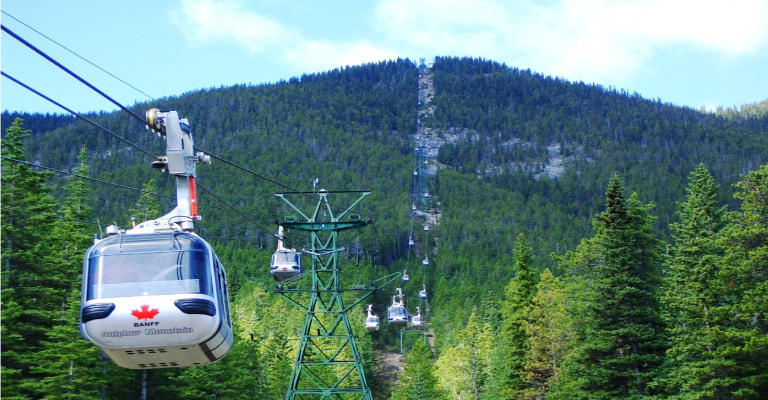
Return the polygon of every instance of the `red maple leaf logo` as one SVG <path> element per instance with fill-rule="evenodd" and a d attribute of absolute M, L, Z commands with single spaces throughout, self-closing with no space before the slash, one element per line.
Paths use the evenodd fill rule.
<path fill-rule="evenodd" d="M 140 307 L 142 310 L 132 310 L 131 314 L 138 319 L 142 319 L 146 320 L 149 319 L 153 319 L 159 312 L 158 308 L 154 308 L 150 310 L 148 305 L 145 304 Z"/>

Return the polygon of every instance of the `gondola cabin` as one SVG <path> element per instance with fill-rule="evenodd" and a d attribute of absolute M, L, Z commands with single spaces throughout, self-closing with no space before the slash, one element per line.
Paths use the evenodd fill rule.
<path fill-rule="evenodd" d="M 423 288 L 423 289 L 419 291 L 419 297 L 422 299 L 427 299 L 428 295 L 426 288 Z"/>
<path fill-rule="evenodd" d="M 409 320 L 407 310 L 403 304 L 399 302 L 393 300 L 392 305 L 388 308 L 387 313 L 387 320 L 389 325 L 395 327 L 405 327 Z"/>
<path fill-rule="evenodd" d="M 379 327 L 379 317 L 375 315 L 370 316 L 366 317 L 365 323 L 365 327 L 369 330 L 377 330 Z"/>
<path fill-rule="evenodd" d="M 225 271 L 209 244 L 194 233 L 178 231 L 159 233 L 118 234 L 99 241 L 87 251 L 84 260 L 80 328 L 83 337 L 93 343 L 118 365 L 125 368 L 140 369 L 205 365 L 224 357 L 232 347 L 233 334 L 230 316 Z"/>
<path fill-rule="evenodd" d="M 420 307 L 416 307 L 416 315 L 414 315 L 411 319 L 411 326 L 414 327 L 418 328 L 422 327 L 424 322 L 420 312 Z"/>
<path fill-rule="evenodd" d="M 274 279 L 279 282 L 282 282 L 300 275 L 302 270 L 300 253 L 291 249 L 281 248 L 274 253 L 272 257 L 271 267 L 270 271 Z"/>
<path fill-rule="evenodd" d="M 407 271 L 404 271 L 402 277 L 402 281 L 405 283 L 409 281 L 410 279 L 409 274 L 408 276 Z"/>
<path fill-rule="evenodd" d="M 377 330 L 379 327 L 379 318 L 378 316 L 373 314 L 372 311 L 372 305 L 369 305 L 368 308 L 367 316 L 365 320 L 365 325 L 366 329 L 371 330 Z"/>
<path fill-rule="evenodd" d="M 274 279 L 278 282 L 282 282 L 296 277 L 300 275 L 302 271 L 300 253 L 294 249 L 284 246 L 285 236 L 285 229 L 282 225 L 278 225 L 277 243 L 276 250 L 272 257 L 270 271 Z"/>

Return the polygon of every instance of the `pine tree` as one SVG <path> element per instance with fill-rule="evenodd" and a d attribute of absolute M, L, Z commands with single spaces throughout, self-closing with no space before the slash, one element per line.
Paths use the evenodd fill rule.
<path fill-rule="evenodd" d="M 462 397 L 461 398 L 478 400 L 483 394 L 485 384 L 490 372 L 490 363 L 493 350 L 493 333 L 489 323 L 479 324 L 474 311 L 470 316 L 464 329 L 457 333 L 457 344 L 445 350 L 438 359 L 435 366 L 441 386 L 452 398 Z"/>
<path fill-rule="evenodd" d="M 64 310 L 48 334 L 48 338 L 44 343 L 44 349 L 35 354 L 36 364 L 31 369 L 39 378 L 36 383 L 38 387 L 38 392 L 43 399 L 97 399 L 102 398 L 102 391 L 111 383 L 111 379 L 103 373 L 102 368 L 103 363 L 100 350 L 96 347 L 82 339 L 79 331 L 80 291 L 72 290 Z"/>
<path fill-rule="evenodd" d="M 768 226 L 766 222 L 768 218 L 768 166 L 763 166 L 758 170 L 749 173 L 736 185 L 738 192 L 733 196 L 742 201 L 740 210 L 726 214 L 726 225 L 717 242 L 722 246 L 722 256 L 719 260 L 721 268 L 716 279 L 721 289 L 721 306 L 712 312 L 724 322 L 717 330 L 717 338 L 722 342 L 714 351 L 714 356 L 730 361 L 719 370 L 719 375 L 705 388 L 713 390 L 713 398 L 736 399 L 758 399 L 768 397 Z"/>
<path fill-rule="evenodd" d="M 578 347 L 571 356 L 568 366 L 574 385 L 570 394 L 571 398 L 600 399 L 625 398 L 648 395 L 648 385 L 655 377 L 664 352 L 662 331 L 654 288 L 658 283 L 658 241 L 653 238 L 651 224 L 652 219 L 647 213 L 650 206 L 642 207 L 635 195 L 625 200 L 623 187 L 618 177 L 613 176 L 606 193 L 607 209 L 596 218 L 596 241 L 600 262 L 594 263 L 587 272 L 587 289 L 584 295 L 585 304 L 582 319 L 577 325 Z"/>
<path fill-rule="evenodd" d="M 60 219 L 56 221 L 52 231 L 50 250 L 47 254 L 46 262 L 52 274 L 56 275 L 57 288 L 63 293 L 68 293 L 74 290 L 80 290 L 82 265 L 84 254 L 92 243 L 91 236 L 88 232 L 88 221 L 90 220 L 89 189 L 86 182 L 80 178 L 71 177 L 66 183 L 64 189 L 67 196 L 59 210 Z M 82 148 L 78 158 L 78 163 L 74 170 L 75 174 L 82 176 L 87 176 L 89 170 L 86 149 Z M 63 294 L 60 299 L 61 303 L 59 310 L 64 309 L 67 295 Z"/>
<path fill-rule="evenodd" d="M 535 290 L 535 278 L 532 265 L 533 261 L 533 253 L 524 235 L 520 234 L 517 239 L 514 254 L 515 263 L 514 268 L 515 275 L 510 281 L 505 290 L 505 296 L 500 308 L 502 318 L 499 330 L 500 343 L 493 358 L 492 378 L 489 384 L 489 393 L 492 398 L 516 398 L 523 389 L 524 375 L 523 367 L 525 363 L 528 350 L 528 335 L 526 331 L 526 308 L 529 306 Z"/>
<path fill-rule="evenodd" d="M 406 358 L 406 364 L 404 369 L 398 378 L 399 386 L 395 388 L 390 400 L 437 400 L 445 398 L 439 386 L 438 381 L 433 372 L 433 368 L 431 359 L 432 355 L 428 346 L 421 340 L 417 340 Z"/>
<path fill-rule="evenodd" d="M 62 217 L 56 221 L 52 231 L 50 248 L 43 262 L 47 265 L 52 275 L 56 276 L 57 285 L 56 289 L 60 292 L 60 305 L 54 310 L 58 313 L 54 325 L 48 332 L 41 351 L 33 356 L 37 361 L 33 371 L 40 375 L 39 390 L 47 399 L 62 396 L 69 398 L 95 398 L 106 385 L 106 378 L 101 370 L 102 360 L 99 349 L 82 339 L 79 331 L 80 289 L 82 264 L 84 254 L 90 243 L 90 236 L 86 231 L 86 222 L 90 215 L 87 196 L 88 188 L 84 180 L 74 177 L 64 187 L 67 196 L 59 212 Z M 85 177 L 89 172 L 85 148 L 82 148 L 74 172 Z"/>
<path fill-rule="evenodd" d="M 233 348 L 226 357 L 214 363 L 201 367 L 192 367 L 181 370 L 178 376 L 172 379 L 176 393 L 175 398 L 190 400 L 197 399 L 201 400 L 215 398 L 241 400 L 268 398 L 265 371 L 262 365 L 263 358 L 257 348 L 258 344 L 236 336 Z"/>
<path fill-rule="evenodd" d="M 154 194 L 157 190 L 157 186 L 154 179 L 150 179 L 147 183 L 143 185 L 141 194 L 134 206 L 129 209 L 130 218 L 135 218 L 138 224 L 139 223 L 157 218 L 161 216 L 160 211 L 160 207 Z"/>
<path fill-rule="evenodd" d="M 23 128 L 23 121 L 18 117 L 6 131 L 6 136 L 2 143 L 2 254 L 3 273 L 2 298 L 2 383 L 4 398 L 17 398 L 34 397 L 38 389 L 36 382 L 37 376 L 32 370 L 36 363 L 34 355 L 42 349 L 42 344 L 58 315 L 56 311 L 61 309 L 61 293 L 55 289 L 58 284 L 55 274 L 43 260 L 49 252 L 50 241 L 55 204 L 48 185 L 48 173 L 34 171 L 25 163 L 23 140 L 30 132 Z"/>
<path fill-rule="evenodd" d="M 293 360 L 291 357 L 291 349 L 289 345 L 289 340 L 286 336 L 286 332 L 281 329 L 276 329 L 272 336 L 263 341 L 262 352 L 263 365 L 262 366 L 265 372 L 267 385 L 265 398 L 279 398 L 285 395 L 290 379 L 293 366 Z"/>
<path fill-rule="evenodd" d="M 603 263 L 600 247 L 596 236 L 586 239 L 582 239 L 578 246 L 572 251 L 567 252 L 563 255 L 553 255 L 553 259 L 557 262 L 559 269 L 567 272 L 560 279 L 564 293 L 564 300 L 567 316 L 567 320 L 572 321 L 573 330 L 569 334 L 569 345 L 563 355 L 559 376 L 557 380 L 551 383 L 547 399 L 568 400 L 579 397 L 574 394 L 579 393 L 579 385 L 582 379 L 579 372 L 581 360 L 577 356 L 576 351 L 581 343 L 579 330 L 583 328 L 582 323 L 588 319 L 590 306 L 586 295 L 589 291 L 592 283 L 589 273 Z M 598 222 L 594 220 L 595 230 L 599 229 Z M 588 397 L 582 393 L 582 398 Z"/>
<path fill-rule="evenodd" d="M 232 352 L 239 346 L 249 347 L 247 354 L 253 351 L 257 352 L 252 358 L 257 359 L 259 369 L 251 379 L 259 379 L 261 398 L 275 399 L 284 397 L 290 380 L 297 343 L 290 339 L 291 333 L 295 331 L 295 326 L 301 323 L 301 315 L 297 313 L 286 312 L 286 306 L 283 301 L 268 293 L 264 288 L 254 285 L 246 285 L 233 299 L 233 320 L 238 337 Z M 234 352 L 216 363 L 229 362 L 230 356 L 235 362 L 231 365 L 236 366 L 239 354 Z M 269 257 L 262 259 L 262 265 L 269 265 Z M 280 318 L 275 318 L 276 315 L 284 315 Z"/>
<path fill-rule="evenodd" d="M 556 383 L 559 376 L 562 362 L 570 345 L 572 333 L 572 327 L 566 311 L 566 305 L 565 292 L 561 285 L 560 279 L 554 277 L 548 268 L 542 273 L 533 298 L 530 305 L 525 309 L 526 321 L 526 333 L 528 337 L 529 345 L 524 366 L 524 390 L 519 398 L 532 399 L 541 399 L 548 393 L 551 386 Z"/>
<path fill-rule="evenodd" d="M 712 312 L 720 306 L 720 294 L 724 287 L 718 280 L 722 250 L 717 243 L 717 237 L 724 225 L 723 218 L 725 207 L 718 207 L 716 202 L 718 188 L 706 167 L 702 163 L 690 174 L 686 201 L 678 205 L 679 223 L 670 224 L 674 242 L 670 247 L 664 265 L 665 272 L 663 300 L 670 344 L 665 364 L 669 372 L 660 385 L 675 398 L 687 399 L 708 398 L 724 396 L 728 388 L 718 388 L 720 381 L 728 378 L 720 372 L 733 368 L 734 361 L 714 355 L 719 343 L 718 332 L 722 324 Z"/>

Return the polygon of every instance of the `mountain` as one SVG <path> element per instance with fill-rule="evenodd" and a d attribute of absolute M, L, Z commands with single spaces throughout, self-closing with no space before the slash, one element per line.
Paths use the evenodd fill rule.
<path fill-rule="evenodd" d="M 502 231 L 548 231 L 536 249 L 543 254 L 569 247 L 579 240 L 573 236 L 590 231 L 588 220 L 600 207 L 605 186 L 611 174 L 619 174 L 630 190 L 657 204 L 658 226 L 668 225 L 675 203 L 680 200 L 687 175 L 699 163 L 707 164 L 717 181 L 725 183 L 720 200 L 733 204 L 728 183 L 765 162 L 766 112 L 715 114 L 641 98 L 635 94 L 549 77 L 489 61 L 464 58 L 437 58 L 432 68 L 421 68 L 406 59 L 360 66 L 303 76 L 272 85 L 227 87 L 187 93 L 131 107 L 138 114 L 151 107 L 175 110 L 191 121 L 197 147 L 296 190 L 308 190 L 315 177 L 323 187 L 341 190 L 360 189 L 373 190 L 376 196 L 365 204 L 379 223 L 387 224 L 388 233 L 402 232 L 411 201 L 417 146 L 424 147 L 433 194 L 443 202 L 441 211 L 461 225 L 465 243 L 468 235 L 488 248 L 504 234 L 480 227 L 486 222 L 510 211 L 519 215 L 503 223 Z M 27 142 L 29 159 L 52 168 L 72 169 L 81 145 L 89 150 L 94 178 L 138 187 L 150 176 L 160 178 L 145 166 L 152 159 L 82 121 L 73 122 L 71 117 L 32 115 L 22 115 L 33 135 Z M 200 168 L 200 182 L 223 199 L 271 222 L 275 210 L 258 205 L 276 191 L 287 190 L 259 177 L 217 163 Z M 161 153 L 163 144 L 123 112 L 88 116 L 106 128 L 156 155 Z M 105 219 L 117 218 L 126 204 L 132 204 L 136 193 L 121 194 L 97 185 L 93 197 L 100 199 L 94 214 Z M 248 239 L 272 232 L 251 233 L 239 217 L 211 210 L 214 222 L 205 227 L 218 234 L 231 231 Z M 428 71 L 433 76 L 429 103 L 419 104 L 419 70 Z M 536 211 L 513 202 L 517 199 L 537 209 L 559 210 L 546 221 L 530 217 Z M 566 219 L 569 233 L 549 237 L 561 217 Z M 4 130 L 16 115 L 4 112 L 2 121 Z"/>
<path fill-rule="evenodd" d="M 333 190 L 371 190 L 375 193 L 362 204 L 362 211 L 376 221 L 376 228 L 348 238 L 369 260 L 388 265 L 407 256 L 411 205 L 418 200 L 414 176 L 419 156 L 425 165 L 420 192 L 430 194 L 441 219 L 430 240 L 439 240 L 439 252 L 445 259 L 427 279 L 461 280 L 478 292 L 499 286 L 510 276 L 511 245 L 518 234 L 525 233 L 543 267 L 553 267 L 548 254 L 565 252 L 591 233 L 591 218 L 602 209 L 604 190 L 611 175 L 619 174 L 629 192 L 637 192 L 643 201 L 655 204 L 656 227 L 665 236 L 677 203 L 683 198 L 687 175 L 700 163 L 705 163 L 721 187 L 718 200 L 735 207 L 730 183 L 766 162 L 768 118 L 764 107 L 751 107 L 749 112 L 711 113 L 647 99 L 628 92 L 550 77 L 486 60 L 466 58 L 437 58 L 433 65 L 417 65 L 407 59 L 352 67 L 298 77 L 271 85 L 225 87 L 198 91 L 131 107 L 138 116 L 151 107 L 176 110 L 191 123 L 197 147 L 242 168 L 216 163 L 198 168 L 201 191 L 202 234 L 270 249 L 273 245 L 273 221 L 287 211 L 273 196 L 274 192 L 311 189 L 311 182 L 318 177 L 321 187 Z M 29 159 L 42 165 L 65 170 L 73 168 L 80 146 L 88 148 L 93 178 L 137 188 L 155 177 L 161 192 L 173 195 L 171 183 L 146 166 L 153 159 L 87 123 L 60 116 L 22 115 L 33 132 L 27 143 Z M 151 154 L 161 154 L 164 144 L 123 112 L 87 116 Z M 121 213 L 137 200 L 139 193 L 96 184 L 93 188 L 94 219 L 127 224 L 128 217 Z M 4 130 L 16 115 L 3 113 Z M 212 193 L 235 208 L 236 212 L 208 193 Z M 164 209 L 172 207 L 167 199 L 160 199 Z"/>
<path fill-rule="evenodd" d="M 614 174 L 645 203 L 653 203 L 654 224 L 660 240 L 669 241 L 669 224 L 677 220 L 676 205 L 684 200 L 688 175 L 702 162 L 719 184 L 718 201 L 737 209 L 732 186 L 741 175 L 765 165 L 768 152 L 768 112 L 763 104 L 715 113 L 681 107 L 615 89 L 550 77 L 486 60 L 467 58 L 438 58 L 430 65 L 418 65 L 407 59 L 350 67 L 259 86 L 244 85 L 197 91 L 130 107 L 139 116 L 150 107 L 172 110 L 189 119 L 197 148 L 215 156 L 212 166 L 198 166 L 202 220 L 196 227 L 217 247 L 271 250 L 274 245 L 275 221 L 290 211 L 274 197 L 274 192 L 312 190 L 314 178 L 327 190 L 372 190 L 358 211 L 374 221 L 373 227 L 341 235 L 346 261 L 373 265 L 372 270 L 355 272 L 370 277 L 409 268 L 430 291 L 436 338 L 450 336 L 450 330 L 463 326 L 473 313 L 500 299 L 513 273 L 515 241 L 521 232 L 529 240 L 539 271 L 549 268 L 561 275 L 549 254 L 564 254 L 592 235 L 592 219 L 605 208 L 605 189 Z M 163 154 L 164 144 L 122 111 L 86 116 L 137 147 L 70 116 L 21 115 L 32 134 L 25 142 L 29 162 L 72 172 L 81 148 L 87 149 L 92 178 L 138 189 L 154 178 L 161 193 L 173 196 L 172 182 L 148 167 L 153 155 Z M 127 225 L 130 216 L 124 214 L 139 198 L 138 192 L 91 181 L 92 220 Z M 238 286 L 250 275 L 264 275 L 267 267 L 243 261 L 230 269 Z M 3 132 L 19 114 L 2 113 Z M 391 293 L 378 293 L 376 300 L 386 305 Z M 391 345 L 397 340 L 381 334 L 381 343 Z M 163 210 L 171 208 L 170 199 L 159 198 Z M 294 234 L 296 248 L 307 239 Z M 420 271 L 422 258 L 430 262 Z"/>

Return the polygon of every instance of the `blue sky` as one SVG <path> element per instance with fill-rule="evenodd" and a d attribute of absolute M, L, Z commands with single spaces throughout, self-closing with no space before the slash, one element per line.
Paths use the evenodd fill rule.
<path fill-rule="evenodd" d="M 733 107 L 768 100 L 768 0 L 751 0 L 389 0 L 322 1 L 310 0 L 219 0 L 113 1 L 5 0 L 0 3 L 2 24 L 125 105 L 197 90 L 239 84 L 262 84 L 341 67 L 401 58 L 430 60 L 437 56 L 464 56 L 486 59 L 575 82 L 582 81 L 639 93 L 643 97 L 695 108 Z M 0 66 L 1 70 L 77 112 L 110 111 L 118 108 L 3 32 L 0 41 Z M 4 77 L 0 82 L 0 106 L 1 110 L 35 112 L 65 112 Z M 82 57 L 136 88 L 130 87 L 78 57 Z"/>

